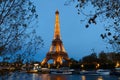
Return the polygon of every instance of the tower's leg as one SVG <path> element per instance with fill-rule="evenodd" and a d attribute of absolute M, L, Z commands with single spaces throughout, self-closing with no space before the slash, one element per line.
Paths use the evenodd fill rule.
<path fill-rule="evenodd" d="M 46 57 L 41 63 L 42 66 L 47 63 L 48 59 Z"/>

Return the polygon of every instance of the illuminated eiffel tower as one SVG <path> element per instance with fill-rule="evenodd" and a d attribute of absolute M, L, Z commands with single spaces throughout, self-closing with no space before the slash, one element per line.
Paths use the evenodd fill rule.
<path fill-rule="evenodd" d="M 47 63 L 50 59 L 53 59 L 53 63 L 56 65 L 59 65 L 57 64 L 62 65 L 63 64 L 63 60 L 65 60 L 69 61 L 70 60 L 67 54 L 67 52 L 66 52 L 61 39 L 60 30 L 59 16 L 59 14 L 58 9 L 55 13 L 56 17 L 55 18 L 55 24 L 54 33 L 54 37 L 52 43 L 52 44 L 49 51 L 46 56 L 41 63 L 43 65 Z"/>

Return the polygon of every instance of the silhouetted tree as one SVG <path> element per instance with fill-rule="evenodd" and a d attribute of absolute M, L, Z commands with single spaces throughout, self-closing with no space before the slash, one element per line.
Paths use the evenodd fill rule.
<path fill-rule="evenodd" d="M 114 64 L 114 68 L 116 64 L 119 63 L 120 63 L 120 53 L 111 52 L 109 53 L 108 54 L 108 59 L 112 62 L 110 63 Z"/>
<path fill-rule="evenodd" d="M 35 26 L 33 28 L 33 24 L 37 21 L 34 19 L 36 19 L 38 15 L 36 13 L 35 7 L 30 0 L 0 0 L 0 55 L 2 56 L 6 56 L 6 54 L 9 58 L 11 56 L 9 55 L 14 56 L 15 56 L 15 54 L 19 53 L 23 55 L 24 55 L 23 57 L 27 56 L 26 57 L 27 59 L 28 55 L 32 55 L 36 53 L 35 51 L 39 49 L 40 49 L 42 42 L 42 40 L 40 36 L 36 35 Z"/>
<path fill-rule="evenodd" d="M 96 53 L 93 53 L 89 55 L 82 58 L 82 61 L 85 63 L 89 64 L 93 63 L 97 63 L 98 59 L 97 61 L 97 57 Z"/>
<path fill-rule="evenodd" d="M 75 7 L 78 11 L 78 13 L 81 17 L 82 15 L 83 20 L 82 18 L 81 22 L 85 22 L 86 23 L 85 27 L 88 28 L 91 24 L 95 24 L 96 26 L 97 22 L 99 26 L 99 23 L 104 27 L 106 32 L 105 33 L 101 33 L 101 36 L 103 40 L 112 45 L 113 49 L 118 52 L 120 51 L 120 17 L 119 19 L 120 15 L 120 0 L 66 0 L 65 5 L 69 5 L 71 2 L 75 2 L 76 6 L 75 4 Z"/>
<path fill-rule="evenodd" d="M 108 53 L 108 56 L 109 60 L 113 61 L 111 62 L 116 62 L 117 57 L 116 59 L 116 53 L 114 52 L 110 52 L 112 53 Z"/>
<path fill-rule="evenodd" d="M 109 53 L 105 53 L 103 50 L 102 52 L 100 52 L 98 57 L 100 66 L 98 67 L 100 68 L 109 69 L 113 69 L 115 67 L 115 63 L 113 61 L 110 57 L 112 57 L 113 56 L 114 58 L 113 54 L 112 56 L 109 55 Z"/>
<path fill-rule="evenodd" d="M 90 55 L 86 56 L 85 55 L 82 59 L 82 64 L 84 65 L 84 69 L 96 69 L 96 66 L 98 62 L 98 59 L 96 53 L 91 53 Z"/>
<path fill-rule="evenodd" d="M 79 62 L 73 58 L 70 58 L 70 61 L 74 64 Z"/>
<path fill-rule="evenodd" d="M 102 51 L 101 54 L 100 52 L 98 58 L 99 56 L 99 62 L 102 63 L 107 63 L 108 60 L 107 55 L 106 53 Z"/>
<path fill-rule="evenodd" d="M 73 58 L 70 59 L 71 63 L 70 68 L 75 69 L 79 69 L 80 67 L 80 65 L 78 61 Z"/>

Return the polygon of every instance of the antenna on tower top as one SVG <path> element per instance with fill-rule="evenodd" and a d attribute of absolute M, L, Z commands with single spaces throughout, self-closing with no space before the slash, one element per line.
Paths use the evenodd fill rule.
<path fill-rule="evenodd" d="M 59 14 L 58 8 L 55 13 L 55 14 Z"/>

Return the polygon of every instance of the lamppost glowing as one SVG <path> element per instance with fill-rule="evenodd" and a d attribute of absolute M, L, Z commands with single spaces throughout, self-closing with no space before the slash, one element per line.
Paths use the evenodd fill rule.
<path fill-rule="evenodd" d="M 84 66 L 82 63 L 81 67 L 83 68 Z"/>
<path fill-rule="evenodd" d="M 100 64 L 98 63 L 97 62 L 96 69 L 99 68 Z"/>
<path fill-rule="evenodd" d="M 117 62 L 115 67 L 117 68 L 120 67 L 120 66 L 119 62 Z"/>

